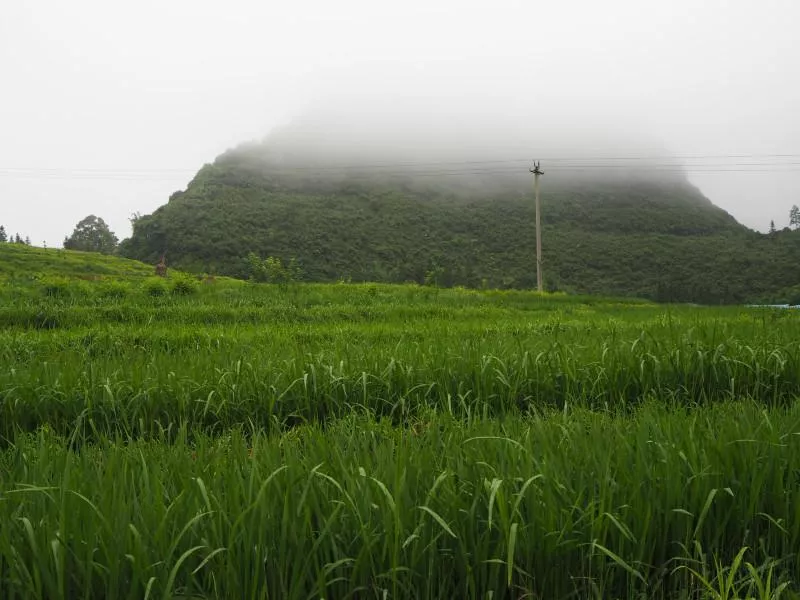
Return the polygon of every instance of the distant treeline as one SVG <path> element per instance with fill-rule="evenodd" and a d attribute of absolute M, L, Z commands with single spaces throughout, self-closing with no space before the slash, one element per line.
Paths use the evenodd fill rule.
<path fill-rule="evenodd" d="M 29 246 L 32 245 L 31 242 L 30 237 L 26 236 L 23 239 L 18 232 L 13 236 L 8 233 L 3 225 L 0 225 L 0 243 L 11 243 L 24 244 Z"/>

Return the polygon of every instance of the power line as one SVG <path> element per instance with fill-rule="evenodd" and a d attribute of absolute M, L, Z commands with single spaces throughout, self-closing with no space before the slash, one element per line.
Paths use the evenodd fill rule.
<path fill-rule="evenodd" d="M 573 172 L 614 169 L 635 172 L 645 171 L 691 173 L 776 173 L 795 172 L 800 170 L 800 161 L 788 160 L 774 160 L 775 158 L 800 159 L 800 154 L 757 154 L 715 155 L 713 154 L 654 158 L 641 156 L 616 157 L 552 158 L 548 160 L 559 161 L 549 168 L 554 171 Z M 374 174 L 388 176 L 416 176 L 485 175 L 513 173 L 518 172 L 518 167 L 512 166 L 527 160 L 523 159 L 508 160 L 394 163 L 364 165 L 351 165 L 287 166 L 265 163 L 265 169 L 274 168 L 277 176 L 298 172 L 356 171 L 344 174 L 351 178 L 369 177 L 363 170 L 381 169 Z M 48 180 L 174 181 L 178 175 L 193 176 L 197 171 L 189 169 L 95 169 L 20 167 L 0 167 L 0 177 L 9 177 Z M 610 162 L 609 161 L 630 161 L 661 160 L 670 162 L 655 162 L 650 164 Z M 718 161 L 683 164 L 676 161 L 701 159 Z M 757 162 L 718 162 L 724 159 L 749 159 Z M 451 165 L 452 169 L 433 167 Z"/>
<path fill-rule="evenodd" d="M 582 163 L 586 161 L 644 161 L 648 160 L 661 161 L 671 161 L 671 165 L 678 161 L 689 160 L 726 159 L 800 159 L 800 153 L 780 154 L 766 154 L 749 153 L 745 154 L 706 154 L 684 155 L 641 155 L 611 156 L 597 155 L 593 156 L 545 157 L 541 159 L 553 162 Z M 364 164 L 329 164 L 298 166 L 287 166 L 264 161 L 266 165 L 274 166 L 286 171 L 369 169 L 414 167 L 506 164 L 510 165 L 530 162 L 528 158 L 492 160 L 440 161 L 391 162 Z M 197 169 L 183 168 L 94 168 L 0 167 L 0 172 L 71 173 L 130 175 L 165 173 L 194 173 Z M 757 164 L 800 164 L 775 161 L 761 161 Z M 597 165 L 602 169 L 607 165 Z"/>
<path fill-rule="evenodd" d="M 36 172 L 40 171 L 49 172 L 70 172 L 103 173 L 109 172 L 120 173 L 130 173 L 134 174 L 139 173 L 176 172 L 194 172 L 198 169 L 184 168 L 140 168 L 136 169 L 122 168 L 80 168 L 58 167 L 0 167 L 0 171 L 11 171 L 26 172 L 31 171 Z"/>
<path fill-rule="evenodd" d="M 552 161 L 594 160 L 598 159 L 603 160 L 660 160 L 664 159 L 675 160 L 721 159 L 741 159 L 764 158 L 800 158 L 800 154 L 731 154 L 723 155 L 701 154 L 695 155 L 663 155 L 641 156 L 623 156 L 611 157 L 607 156 L 591 157 L 575 157 L 547 158 Z"/>
<path fill-rule="evenodd" d="M 306 171 L 310 170 L 371 169 L 438 166 L 481 165 L 501 164 L 516 165 L 530 162 L 529 158 L 508 158 L 510 159 L 486 160 L 396 162 L 364 164 L 342 164 L 334 165 L 328 164 L 313 166 L 280 166 L 285 170 Z M 711 159 L 762 159 L 789 158 L 800 159 L 800 153 L 794 154 L 755 154 L 715 155 L 711 154 L 674 156 L 670 155 L 634 156 L 604 156 L 600 155 L 580 157 L 544 157 L 543 159 L 551 162 L 612 161 L 630 160 L 634 161 L 655 160 L 670 160 L 668 161 Z"/>
<path fill-rule="evenodd" d="M 612 169 L 619 173 L 665 173 L 688 174 L 714 173 L 763 174 L 800 173 L 800 167 L 786 168 L 693 168 L 667 167 L 635 168 L 600 166 L 554 166 L 549 170 L 564 173 L 589 173 Z M 146 176 L 82 175 L 9 174 L 0 172 L 0 177 L 45 181 L 92 181 L 143 182 L 175 182 L 175 178 L 160 176 Z M 354 174 L 347 176 L 346 180 L 370 179 L 378 176 L 389 177 L 443 177 L 473 175 L 498 175 L 518 173 L 518 170 L 508 169 L 465 170 L 429 171 L 390 171 L 368 174 Z"/>
<path fill-rule="evenodd" d="M 549 170 L 564 172 L 589 172 L 602 170 L 615 169 L 619 171 L 627 171 L 640 173 L 647 172 L 702 173 L 714 172 L 723 173 L 767 173 L 800 172 L 800 167 L 785 169 L 766 169 L 714 168 L 703 168 L 689 169 L 677 167 L 632 168 L 595 165 L 593 166 L 552 166 Z M 518 173 L 519 169 L 487 169 L 485 170 L 453 170 L 431 171 L 403 171 L 379 173 L 385 176 L 414 176 L 483 175 L 505 174 Z M 379 174 L 352 175 L 350 179 L 368 178 Z"/>

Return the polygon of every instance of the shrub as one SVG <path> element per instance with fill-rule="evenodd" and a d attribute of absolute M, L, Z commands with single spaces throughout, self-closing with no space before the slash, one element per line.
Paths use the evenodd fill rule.
<path fill-rule="evenodd" d="M 130 287 L 126 283 L 114 281 L 104 282 L 100 288 L 99 292 L 100 298 L 111 299 L 121 299 L 126 297 L 130 291 Z"/>
<path fill-rule="evenodd" d="M 161 297 L 166 295 L 168 290 L 166 282 L 161 278 L 157 277 L 147 278 L 143 284 L 143 289 L 146 294 L 151 297 Z"/>
<path fill-rule="evenodd" d="M 179 295 L 183 296 L 195 294 L 199 286 L 198 285 L 197 281 L 190 276 L 182 273 L 176 273 L 171 278 L 171 293 L 174 295 Z"/>
<path fill-rule="evenodd" d="M 299 281 L 303 273 L 293 257 L 286 265 L 277 257 L 270 256 L 262 260 L 257 254 L 250 252 L 246 258 L 248 275 L 251 281 L 284 284 Z"/>
<path fill-rule="evenodd" d="M 71 296 L 73 292 L 72 287 L 69 280 L 65 278 L 48 278 L 41 281 L 43 285 L 42 290 L 45 296 L 52 298 L 67 298 Z"/>

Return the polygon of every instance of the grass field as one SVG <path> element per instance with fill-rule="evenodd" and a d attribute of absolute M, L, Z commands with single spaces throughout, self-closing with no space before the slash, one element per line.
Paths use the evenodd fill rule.
<path fill-rule="evenodd" d="M 800 319 L 793 311 L 656 305 L 638 301 L 386 285 L 254 285 L 231 280 L 153 279 L 147 265 L 60 251 L 0 247 L 0 598 L 726 598 L 797 598 L 800 578 Z"/>

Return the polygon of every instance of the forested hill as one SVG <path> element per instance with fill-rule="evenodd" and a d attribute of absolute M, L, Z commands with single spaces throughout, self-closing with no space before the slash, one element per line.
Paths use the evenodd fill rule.
<path fill-rule="evenodd" d="M 163 207 L 135 222 L 133 236 L 120 245 L 122 255 L 153 263 L 166 251 L 169 264 L 183 269 L 246 277 L 248 253 L 296 260 L 306 281 L 336 280 L 431 283 L 450 285 L 533 288 L 536 284 L 533 183 L 526 165 L 468 168 L 432 163 L 428 166 L 380 163 L 353 169 L 341 162 L 304 161 L 301 153 L 277 152 L 266 142 L 229 151 L 201 169 L 185 191 L 175 193 Z M 548 289 L 583 293 L 640 296 L 658 300 L 712 303 L 791 300 L 792 287 L 800 283 L 800 233 L 785 231 L 772 235 L 754 233 L 712 203 L 678 173 L 660 177 L 638 173 L 568 173 L 545 170 L 542 185 L 544 278 Z"/>

